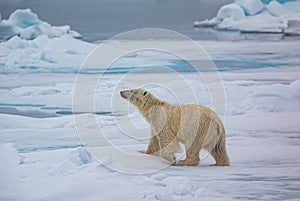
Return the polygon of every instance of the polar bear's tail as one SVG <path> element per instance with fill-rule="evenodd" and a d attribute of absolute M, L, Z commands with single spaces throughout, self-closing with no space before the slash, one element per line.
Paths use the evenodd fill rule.
<path fill-rule="evenodd" d="M 226 152 L 226 136 L 224 127 L 220 127 L 222 128 L 219 128 L 219 139 L 215 147 L 215 151 L 219 154 L 223 153 L 225 149 Z"/>

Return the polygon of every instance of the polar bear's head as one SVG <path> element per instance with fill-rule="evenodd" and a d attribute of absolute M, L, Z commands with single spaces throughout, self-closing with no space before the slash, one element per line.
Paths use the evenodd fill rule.
<path fill-rule="evenodd" d="M 155 105 L 159 105 L 164 101 L 162 101 L 157 98 L 152 94 L 144 89 L 140 88 L 136 89 L 126 90 L 124 91 L 120 91 L 120 95 L 125 99 L 129 101 L 130 103 L 134 105 L 141 110 L 146 110 L 154 106 Z"/>
<path fill-rule="evenodd" d="M 120 91 L 120 93 L 121 97 L 127 100 L 132 104 L 139 108 L 142 108 L 144 104 L 145 105 L 149 98 L 154 97 L 151 93 L 145 90 L 146 89 L 138 88 L 140 89 L 135 89 Z"/>
<path fill-rule="evenodd" d="M 159 121 L 159 123 L 156 123 L 155 126 L 156 130 L 160 130 L 164 125 L 166 121 L 166 113 L 165 109 L 162 105 L 166 102 L 160 100 L 153 95 L 149 92 L 144 89 L 138 88 L 140 89 L 134 89 L 130 90 L 120 91 L 120 95 L 125 99 L 129 101 L 129 102 L 137 107 L 149 123 L 153 123 L 154 122 Z"/>

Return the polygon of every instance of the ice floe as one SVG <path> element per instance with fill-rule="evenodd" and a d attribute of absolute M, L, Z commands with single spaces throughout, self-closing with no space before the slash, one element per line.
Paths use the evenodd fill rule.
<path fill-rule="evenodd" d="M 2 54 L 0 58 L 0 68 L 4 68 L 13 70 L 16 69 L 29 69 L 45 71 L 49 71 L 56 68 L 69 68 L 69 71 L 78 71 L 80 65 L 84 60 L 87 55 L 95 46 L 95 45 L 76 39 L 68 35 L 65 35 L 51 39 L 46 35 L 41 35 L 36 38 L 32 40 L 27 40 L 23 39 L 18 36 L 14 36 L 7 41 L 0 43 L 0 50 Z"/>
<path fill-rule="evenodd" d="M 70 26 L 66 25 L 62 26 L 53 26 L 48 23 L 43 21 L 38 18 L 38 16 L 29 9 L 20 9 L 15 11 L 11 14 L 7 20 L 3 19 L 0 23 L 0 39 L 8 39 L 16 35 L 17 35 L 24 39 L 34 39 L 41 35 L 46 35 L 50 38 L 59 37 L 64 35 L 68 35 L 74 37 L 82 37 L 79 33 L 73 30 L 71 30 Z"/>
<path fill-rule="evenodd" d="M 238 31 L 246 33 L 277 33 L 289 35 L 299 35 L 300 19 L 300 11 L 299 13 L 300 1 L 278 1 L 242 0 L 236 0 L 234 3 L 228 4 L 221 7 L 218 12 L 217 16 L 209 20 L 207 19 L 203 21 L 195 21 L 194 24 L 195 27 L 213 27 L 219 30 Z"/>

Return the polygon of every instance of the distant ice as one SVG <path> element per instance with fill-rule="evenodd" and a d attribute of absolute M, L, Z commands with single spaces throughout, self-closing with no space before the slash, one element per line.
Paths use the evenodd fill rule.
<path fill-rule="evenodd" d="M 63 26 L 53 26 L 46 22 L 40 20 L 36 14 L 29 9 L 20 9 L 13 12 L 8 19 L 3 19 L 0 23 L 0 40 L 2 39 L 0 46 L 1 55 L 0 58 L 0 71 L 11 69 L 11 70 L 22 69 L 29 69 L 36 70 L 43 69 L 43 71 L 50 71 L 58 67 L 69 68 L 65 70 L 77 72 L 79 70 L 79 66 L 83 61 L 88 53 L 95 48 L 95 45 L 79 40 L 80 34 L 75 31 L 71 30 L 70 26 L 67 25 Z"/>
<path fill-rule="evenodd" d="M 74 37 L 81 37 L 81 35 L 75 31 L 71 29 L 69 25 L 61 26 L 52 26 L 48 23 L 40 20 L 36 14 L 29 9 L 20 9 L 15 11 L 11 14 L 7 20 L 3 19 L 0 23 L 0 39 L 8 39 L 16 35 L 20 36 L 22 39 L 26 39 L 31 40 L 36 38 L 41 35 L 46 35 L 50 38 L 59 37 L 64 35 L 68 35 Z"/>
<path fill-rule="evenodd" d="M 219 9 L 217 16 L 209 20 L 199 21 L 194 22 L 194 26 L 201 27 L 214 27 L 219 30 L 224 30 L 245 32 L 254 33 L 277 33 L 293 35 L 299 35 L 300 33 L 299 29 L 300 25 L 300 1 L 279 1 L 243 0 L 236 0 L 235 2 L 224 6 Z"/>
<path fill-rule="evenodd" d="M 230 17 L 234 20 L 241 20 L 245 18 L 246 17 L 244 13 L 244 10 L 238 5 L 233 3 L 224 6 L 220 8 L 217 14 L 217 19 L 221 21 L 222 20 L 226 18 Z"/>
<path fill-rule="evenodd" d="M 262 11 L 263 7 L 264 9 L 264 4 L 260 1 L 262 0 L 235 0 L 235 3 L 242 7 L 246 15 L 253 15 L 257 14 Z"/>
<path fill-rule="evenodd" d="M 293 11 L 276 1 L 271 1 L 270 3 L 265 6 L 268 12 L 272 15 L 276 17 L 285 16 L 292 16 L 294 15 L 294 11 Z"/>
<path fill-rule="evenodd" d="M 95 45 L 74 38 L 68 35 L 65 35 L 51 39 L 48 35 L 43 34 L 38 36 L 32 40 L 25 40 L 18 36 L 14 36 L 7 41 L 0 43 L 0 50 L 2 54 L 0 58 L 0 64 L 5 68 L 13 70 L 22 68 L 25 69 L 32 69 L 48 71 L 60 67 L 71 68 L 68 70 L 72 71 L 73 70 L 78 71 L 80 65 L 83 61 L 89 52 L 95 48 Z"/>

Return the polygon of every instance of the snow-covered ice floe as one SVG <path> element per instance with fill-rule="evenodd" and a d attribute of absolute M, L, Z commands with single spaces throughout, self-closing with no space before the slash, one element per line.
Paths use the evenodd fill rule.
<path fill-rule="evenodd" d="M 11 71 L 24 69 L 24 70 L 47 71 L 55 71 L 55 69 L 59 68 L 68 72 L 77 72 L 81 64 L 89 52 L 96 46 L 92 44 L 73 38 L 68 35 L 64 35 L 59 37 L 54 38 L 50 38 L 46 35 L 43 34 L 32 40 L 23 39 L 16 35 L 11 38 L 7 41 L 0 43 L 0 49 L 1 53 L 0 62 L 0 66 L 1 70 L 11 70 Z"/>
<path fill-rule="evenodd" d="M 34 39 L 41 35 L 46 35 L 51 38 L 58 37 L 64 35 L 68 35 L 74 37 L 82 37 L 79 33 L 71 29 L 69 25 L 61 26 L 53 26 L 46 22 L 40 20 L 36 14 L 29 9 L 19 9 L 12 13 L 7 20 L 0 18 L 0 39 L 8 39 L 13 36 L 17 35 L 24 39 Z"/>
<path fill-rule="evenodd" d="M 195 21 L 194 24 L 195 27 L 213 27 L 219 30 L 238 31 L 245 33 L 279 33 L 289 35 L 300 35 L 300 1 L 278 1 L 274 0 L 272 1 L 250 0 L 235 0 L 235 2 L 222 6 L 219 10 L 216 17 L 209 20 L 207 19 L 203 21 Z"/>
<path fill-rule="evenodd" d="M 198 167 L 170 167 L 164 170 L 144 175 L 127 175 L 108 169 L 105 165 L 119 162 L 108 156 L 102 165 L 93 159 L 82 145 L 77 135 L 73 117 L 69 115 L 47 116 L 40 118 L 34 117 L 26 104 L 42 108 L 50 107 L 54 111 L 68 107 L 71 111 L 73 76 L 68 75 L 46 73 L 1 75 L 1 96 L 1 100 L 12 104 L 6 106 L 2 104 L 0 118 L 0 155 L 1 159 L 0 168 L 1 181 L 0 186 L 0 200 L 30 201 L 35 200 L 64 200 L 69 199 L 81 201 L 88 200 L 152 200 L 171 201 L 189 200 L 193 201 L 206 200 L 280 200 L 300 199 L 299 187 L 299 148 L 300 144 L 299 131 L 300 107 L 299 103 L 300 95 L 300 79 L 299 68 L 287 71 L 282 68 L 277 68 L 272 70 L 264 69 L 258 71 L 242 72 L 221 72 L 226 91 L 227 99 L 227 115 L 225 119 L 227 134 L 227 146 L 232 165 L 231 167 L 208 167 L 215 161 L 210 157 L 203 159 Z M 99 120 L 101 129 L 112 144 L 122 150 L 130 152 L 145 149 L 147 145 L 147 140 L 137 140 L 123 134 L 115 124 L 115 117 L 111 115 L 93 114 L 75 114 L 94 116 Z M 111 87 L 121 79 L 119 75 L 110 74 L 106 78 L 102 86 L 96 89 L 97 108 L 101 110 L 109 108 Z M 197 92 L 202 104 L 209 105 L 208 93 L 202 83 L 195 74 L 188 74 L 184 76 Z M 146 126 L 142 117 L 134 108 L 130 108 L 130 118 L 139 125 Z M 163 99 L 172 102 L 172 98 L 157 86 L 149 89 Z M 86 121 L 82 128 L 97 135 L 99 130 Z M 150 167 L 161 161 L 158 157 L 154 157 L 144 165 Z M 4 108 L 13 108 L 13 106 L 24 112 L 17 111 L 12 114 L 5 114 Z M 100 78 L 95 75 L 85 74 L 86 78 L 91 80 Z M 165 74 L 157 74 L 156 79 L 164 79 Z M 178 94 L 185 94 L 185 89 L 179 87 Z M 44 114 L 46 109 L 40 109 Z M 13 103 L 23 103 L 18 105 Z"/>

